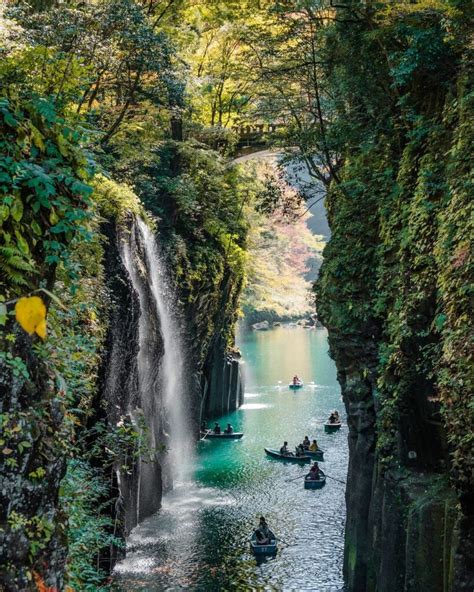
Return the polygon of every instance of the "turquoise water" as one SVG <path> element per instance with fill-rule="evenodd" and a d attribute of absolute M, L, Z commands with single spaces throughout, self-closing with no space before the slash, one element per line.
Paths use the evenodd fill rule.
<path fill-rule="evenodd" d="M 266 332 L 242 333 L 239 341 L 245 363 L 246 392 L 244 405 L 237 411 L 220 419 L 221 426 L 230 421 L 235 429 L 246 433 L 240 441 L 202 441 L 197 446 L 194 472 L 189 481 L 178 485 L 163 501 L 163 509 L 134 530 L 128 542 L 127 558 L 118 565 L 116 572 L 123 590 L 193 590 L 202 591 L 265 590 L 337 592 L 343 591 L 342 572 L 343 534 L 345 516 L 344 485 L 329 478 L 323 490 L 305 490 L 301 479 L 287 481 L 304 473 L 305 469 L 268 458 L 263 451 L 264 446 L 279 448 L 285 438 L 294 447 L 306 435 L 317 440 L 325 452 L 325 462 L 320 465 L 332 477 L 345 482 L 347 467 L 347 432 L 345 426 L 336 434 L 324 434 L 323 424 L 332 409 L 337 408 L 344 417 L 335 367 L 328 355 L 327 331 L 282 327 Z M 248 538 L 260 515 L 264 515 L 270 526 L 282 540 L 276 557 L 259 563 L 249 551 Z M 288 381 L 297 373 L 305 382 L 304 388 L 295 392 L 288 389 Z"/>

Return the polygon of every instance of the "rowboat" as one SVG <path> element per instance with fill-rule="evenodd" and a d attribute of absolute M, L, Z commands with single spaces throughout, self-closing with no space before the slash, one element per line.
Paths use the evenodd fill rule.
<path fill-rule="evenodd" d="M 252 550 L 256 555 L 265 554 L 275 554 L 277 551 L 277 541 L 275 535 L 270 531 L 271 535 L 270 538 L 270 542 L 267 544 L 259 544 L 257 541 L 256 535 L 257 534 L 253 533 L 250 540 L 250 545 Z"/>
<path fill-rule="evenodd" d="M 334 423 L 328 423 L 330 422 L 324 424 L 324 426 L 325 432 L 330 433 L 332 433 L 340 429 L 342 424 L 340 423 L 342 422 Z"/>
<path fill-rule="evenodd" d="M 240 432 L 238 432 L 226 433 L 222 432 L 219 434 L 214 433 L 216 432 L 210 431 L 207 432 L 201 431 L 201 438 L 205 438 L 208 439 L 212 438 L 217 439 L 239 439 L 243 437 L 244 433 Z"/>
<path fill-rule="evenodd" d="M 326 480 L 326 476 L 325 475 L 321 470 L 319 479 L 312 479 L 311 480 L 309 472 L 305 477 L 304 482 L 304 488 L 307 489 L 318 489 L 322 488 L 325 484 Z"/>
<path fill-rule="evenodd" d="M 304 385 L 305 384 L 301 381 L 296 383 L 291 383 L 288 385 L 289 389 L 296 390 L 302 388 Z"/>
<path fill-rule="evenodd" d="M 324 461 L 324 451 L 319 449 L 320 450 L 315 451 L 305 450 L 305 455 L 309 456 L 313 459 L 319 461 Z"/>
<path fill-rule="evenodd" d="M 306 454 L 302 456 L 288 455 L 284 455 L 279 452 L 279 450 L 275 449 L 265 448 L 264 450 L 268 456 L 281 460 L 289 462 L 300 463 L 306 463 L 311 461 L 311 457 Z"/>

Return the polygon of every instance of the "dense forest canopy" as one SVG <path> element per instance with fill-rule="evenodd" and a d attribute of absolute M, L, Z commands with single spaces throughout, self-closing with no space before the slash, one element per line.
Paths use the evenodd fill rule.
<path fill-rule="evenodd" d="M 6 590 L 61 588 L 103 590 L 110 565 L 101 562 L 105 548 L 124 546 L 111 514 L 106 472 L 118 463 L 124 468 L 143 452 L 133 425 L 109 426 L 102 408 L 97 413 L 98 377 L 107 326 L 107 297 L 104 281 L 104 221 L 143 217 L 159 230 L 183 302 L 196 302 L 204 294 L 228 293 L 230 317 L 237 319 L 238 299 L 248 271 L 249 227 L 283 210 L 289 221 L 325 194 L 333 238 L 327 249 L 321 276 L 315 287 L 316 304 L 330 332 L 332 353 L 338 363 L 357 368 L 359 395 L 372 388 L 376 402 L 367 413 L 378 429 L 376 452 L 384 472 L 403 468 L 413 430 L 402 428 L 411 408 L 435 409 L 434 430 L 426 434 L 436 452 L 423 440 L 420 467 L 448 476 L 465 513 L 472 498 L 472 417 L 469 328 L 472 219 L 472 54 L 472 4 L 464 0 L 428 0 L 391 2 L 312 0 L 99 0 L 91 1 L 17 0 L 0 7 L 0 310 L 1 470 L 2 474 L 0 550 Z M 280 164 L 308 168 L 309 179 L 297 198 L 282 204 L 282 188 L 230 163 L 238 152 L 242 128 L 270 124 L 275 131 L 265 141 L 283 154 Z M 366 558 L 366 550 L 353 550 L 347 571 L 354 574 Z M 363 344 L 357 356 L 351 349 L 354 338 Z M 224 336 L 233 347 L 233 326 Z M 202 337 L 212 342 L 212 326 Z M 87 479 L 90 489 L 77 486 Z"/>

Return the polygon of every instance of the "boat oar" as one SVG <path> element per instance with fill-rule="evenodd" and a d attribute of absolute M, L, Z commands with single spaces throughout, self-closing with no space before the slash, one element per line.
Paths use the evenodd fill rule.
<path fill-rule="evenodd" d="M 346 485 L 346 482 L 335 478 L 330 476 L 325 473 L 324 473 L 326 477 L 335 481 L 342 484 Z"/>
<path fill-rule="evenodd" d="M 207 436 L 208 435 L 213 431 L 209 429 L 210 430 L 207 430 L 205 434 L 201 439 L 202 442 Z"/>
<path fill-rule="evenodd" d="M 307 473 L 303 474 L 294 478 L 290 479 L 286 479 L 285 482 L 291 482 L 303 477 L 307 475 Z"/>

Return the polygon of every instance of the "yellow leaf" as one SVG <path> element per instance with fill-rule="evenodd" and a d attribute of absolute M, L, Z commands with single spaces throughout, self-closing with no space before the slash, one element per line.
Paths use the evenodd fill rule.
<path fill-rule="evenodd" d="M 42 320 L 37 326 L 35 330 L 38 336 L 39 336 L 44 340 L 46 337 L 46 333 L 47 329 L 46 320 Z"/>
<path fill-rule="evenodd" d="M 46 335 L 46 307 L 42 299 L 36 295 L 31 297 L 22 297 L 17 303 L 15 307 L 16 319 L 21 326 L 27 333 L 32 334 L 35 332 L 44 339 Z"/>

